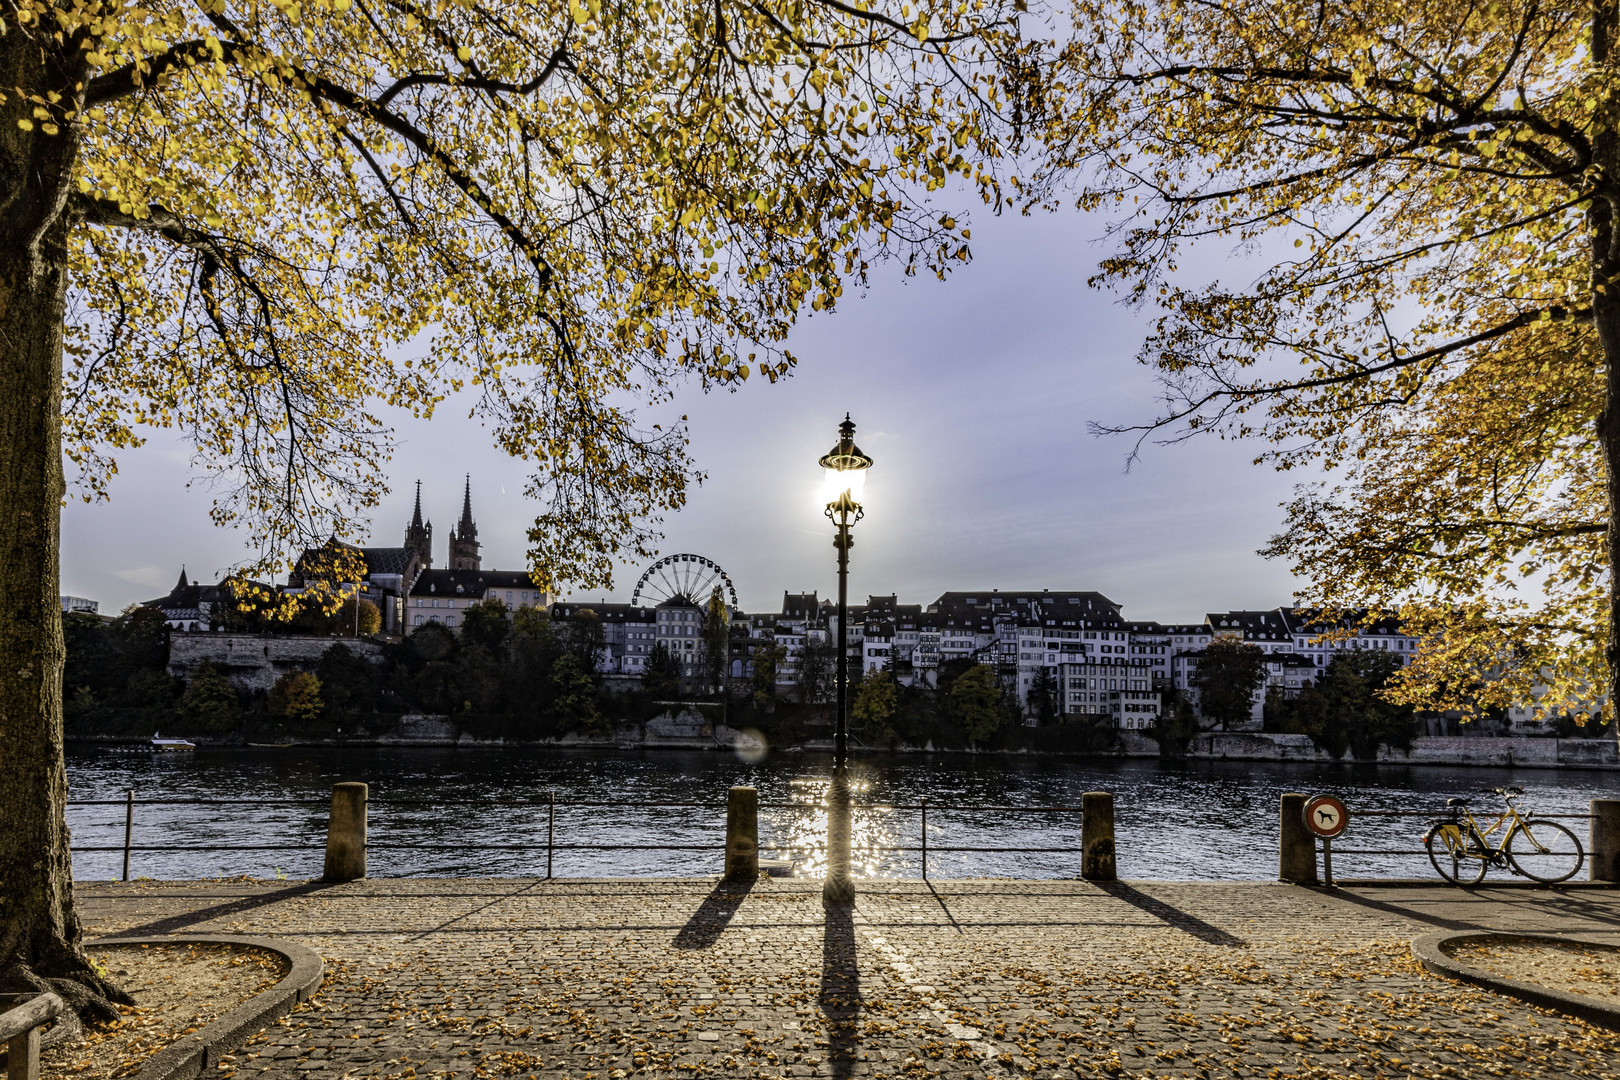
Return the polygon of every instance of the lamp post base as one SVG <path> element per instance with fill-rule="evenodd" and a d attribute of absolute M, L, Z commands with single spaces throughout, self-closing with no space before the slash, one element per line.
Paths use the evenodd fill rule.
<path fill-rule="evenodd" d="M 823 889 L 824 904 L 847 905 L 854 903 L 855 889 L 850 874 L 851 850 L 851 810 L 846 770 L 841 766 L 835 769 L 828 797 L 828 848 L 827 871 Z"/>

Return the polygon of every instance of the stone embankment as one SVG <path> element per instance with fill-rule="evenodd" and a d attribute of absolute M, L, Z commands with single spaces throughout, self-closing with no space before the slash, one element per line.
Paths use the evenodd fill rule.
<path fill-rule="evenodd" d="M 1614 739 L 1575 739 L 1468 736 L 1432 736 L 1415 738 L 1409 751 L 1382 746 L 1376 759 L 1379 763 L 1558 769 L 1620 769 L 1620 754 Z M 1187 756 L 1199 759 L 1323 763 L 1335 760 L 1304 735 L 1232 732 L 1203 735 L 1192 740 Z M 1137 734 L 1128 743 L 1143 755 L 1158 755 L 1158 745 Z"/>

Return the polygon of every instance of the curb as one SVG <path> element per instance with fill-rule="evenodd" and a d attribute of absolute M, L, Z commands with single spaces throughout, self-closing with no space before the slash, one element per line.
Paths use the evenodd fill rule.
<path fill-rule="evenodd" d="M 1494 880 L 1486 879 L 1474 885 L 1456 886 L 1436 876 L 1425 878 L 1351 878 L 1335 877 L 1334 887 L 1319 881 L 1309 887 L 1327 890 L 1334 888 L 1444 888 L 1459 889 L 1467 893 L 1492 889 L 1507 890 L 1557 891 L 1568 890 L 1615 890 L 1620 883 L 1610 881 L 1572 880 L 1551 884 L 1512 879 Z"/>
<path fill-rule="evenodd" d="M 1617 943 L 1570 936 L 1507 931 L 1444 931 L 1424 935 L 1413 940 L 1411 947 L 1415 959 L 1430 972 L 1466 982 L 1543 1007 L 1578 1017 L 1593 1024 L 1613 1030 L 1620 1030 L 1620 1005 L 1609 1005 L 1597 998 L 1563 991 L 1525 981 L 1502 978 L 1480 968 L 1460 962 L 1446 952 L 1446 946 L 1467 942 L 1492 939 L 1586 945 L 1614 950 Z"/>
<path fill-rule="evenodd" d="M 321 983 L 325 971 L 321 957 L 311 948 L 282 940 L 260 937 L 229 935 L 162 935 L 135 937 L 107 937 L 85 942 L 88 949 L 133 945 L 241 945 L 279 954 L 289 962 L 289 972 L 279 981 L 191 1035 L 185 1036 L 158 1052 L 144 1064 L 132 1080 L 190 1080 L 218 1064 L 220 1058 L 238 1047 L 250 1036 L 290 1011 L 296 1004 L 309 999 Z"/>

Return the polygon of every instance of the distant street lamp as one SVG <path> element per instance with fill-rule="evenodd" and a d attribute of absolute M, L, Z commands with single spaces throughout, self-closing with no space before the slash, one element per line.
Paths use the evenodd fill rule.
<path fill-rule="evenodd" d="M 836 693 L 835 769 L 829 796 L 827 869 L 823 895 L 825 903 L 848 904 L 854 901 L 854 887 L 850 875 L 851 847 L 851 812 L 847 771 L 847 714 L 848 682 L 847 643 L 847 585 L 848 559 L 852 526 L 864 516 L 860 500 L 865 474 L 874 462 L 854 444 L 855 425 L 848 415 L 839 427 L 840 439 L 833 449 L 820 459 L 826 483 L 826 515 L 835 525 L 834 545 L 838 553 L 838 607 Z"/>

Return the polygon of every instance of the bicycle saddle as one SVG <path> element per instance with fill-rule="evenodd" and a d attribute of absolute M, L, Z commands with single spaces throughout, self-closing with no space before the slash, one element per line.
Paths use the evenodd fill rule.
<path fill-rule="evenodd" d="M 1463 798 L 1449 798 L 1446 802 L 1447 807 L 1462 807 L 1467 805 L 1468 800 Z"/>

